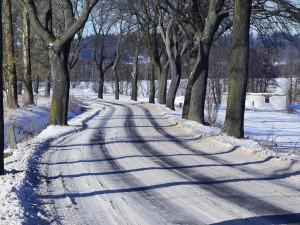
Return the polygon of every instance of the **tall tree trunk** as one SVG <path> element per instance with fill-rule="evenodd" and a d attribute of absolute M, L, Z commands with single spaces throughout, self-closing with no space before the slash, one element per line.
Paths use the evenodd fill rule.
<path fill-rule="evenodd" d="M 45 17 L 45 27 L 48 32 L 51 33 L 52 31 L 52 11 L 51 1 L 49 0 L 44 0 L 46 14 Z M 45 90 L 44 97 L 48 98 L 49 96 L 50 98 L 51 82 L 51 70 L 50 72 L 46 78 L 45 83 Z M 38 93 L 38 83 L 40 82 L 36 82 L 35 84 L 35 93 L 39 94 Z M 36 81 L 40 78 L 38 77 L 37 77 Z"/>
<path fill-rule="evenodd" d="M 12 108 L 16 108 L 20 106 L 18 105 L 17 84 L 16 66 L 15 61 L 14 45 L 13 32 L 13 27 L 11 9 L 11 4 L 10 0 L 5 0 L 3 1 L 4 5 L 4 11 L 5 29 L 5 33 L 6 33 L 5 37 L 6 47 L 7 63 L 8 85 L 8 94 L 7 99 L 8 107 Z"/>
<path fill-rule="evenodd" d="M 209 55 L 211 46 L 215 35 L 219 27 L 221 22 L 226 18 L 227 14 L 220 15 L 218 11 L 222 8 L 225 2 L 224 0 L 210 0 L 208 5 L 208 9 L 204 24 L 198 27 L 198 31 L 193 39 L 195 39 L 198 50 L 198 54 L 197 59 L 190 76 L 190 81 L 187 88 L 191 88 L 191 90 L 187 90 L 186 94 L 185 103 L 185 107 L 183 112 L 183 117 L 192 120 L 205 124 L 204 115 L 207 84 L 209 60 Z M 197 8 L 198 1 L 193 1 L 192 5 Z M 229 25 L 225 30 L 229 28 L 230 24 Z M 222 32 L 218 34 L 221 35 Z"/>
<path fill-rule="evenodd" d="M 166 104 L 167 94 L 167 81 L 170 64 L 169 60 L 165 58 L 168 56 L 164 55 L 164 59 L 161 70 L 158 66 L 156 70 L 155 70 L 157 74 L 159 82 L 158 87 L 158 103 L 161 104 Z"/>
<path fill-rule="evenodd" d="M 131 100 L 136 101 L 137 101 L 137 90 L 138 92 L 137 88 L 138 72 L 138 62 L 139 50 L 139 46 L 137 46 L 136 49 L 134 57 L 133 66 L 133 71 L 131 75 L 132 87 L 131 96 Z"/>
<path fill-rule="evenodd" d="M 45 90 L 44 97 L 48 98 L 49 96 L 50 98 L 51 84 L 51 71 L 47 77 L 46 76 L 45 83 Z"/>
<path fill-rule="evenodd" d="M 207 85 L 208 71 L 210 44 L 205 45 L 200 43 L 199 47 L 200 46 L 196 63 L 191 73 L 191 80 L 189 83 L 188 87 L 190 90 L 187 89 L 185 97 L 185 108 L 185 113 L 188 107 L 188 119 L 191 120 L 196 121 L 200 123 L 205 124 L 204 114 L 204 110 L 206 94 Z"/>
<path fill-rule="evenodd" d="M 136 72 L 132 72 L 131 77 L 132 85 L 131 100 L 136 101 L 137 101 L 137 89 L 138 73 Z"/>
<path fill-rule="evenodd" d="M 104 87 L 104 72 L 100 69 L 99 68 L 100 73 L 99 80 L 98 97 L 98 98 L 103 99 Z"/>
<path fill-rule="evenodd" d="M 51 27 L 52 16 L 51 1 L 49 0 L 44 3 L 43 11 L 46 11 L 44 15 L 36 6 L 36 3 L 41 1 L 29 1 L 15 0 L 26 9 L 29 14 L 30 19 L 36 32 L 43 40 L 48 49 L 48 53 L 50 60 L 50 64 L 53 81 L 53 95 L 48 123 L 48 125 L 54 124 L 55 125 L 67 125 L 67 120 L 69 97 L 70 80 L 68 68 L 68 61 L 71 45 L 75 35 L 85 24 L 93 7 L 95 6 L 98 0 L 83 1 L 82 8 L 80 11 L 80 15 L 76 18 L 74 11 L 78 9 L 73 5 L 72 1 L 60 1 L 60 12 L 56 20 L 63 21 L 62 32 L 56 32 Z M 39 17 L 46 18 L 46 26 L 42 25 L 38 15 L 42 13 L 43 14 Z"/>
<path fill-rule="evenodd" d="M 168 57 L 166 52 L 164 52 L 163 57 L 163 61 L 161 64 L 160 57 L 157 57 L 157 55 L 154 46 L 152 50 L 149 46 L 148 48 L 148 53 L 150 56 L 150 62 L 152 66 L 153 70 L 154 73 L 154 70 L 158 79 L 158 98 L 157 100 L 159 104 L 166 104 L 167 88 L 167 81 L 169 69 L 170 61 L 169 63 Z"/>
<path fill-rule="evenodd" d="M 153 65 L 151 65 L 150 72 L 150 88 L 149 99 L 149 103 L 155 103 L 155 81 L 154 70 Z"/>
<path fill-rule="evenodd" d="M 120 91 L 119 84 L 119 77 L 118 75 L 116 66 L 115 65 L 112 69 L 114 78 L 115 86 L 115 99 L 118 100 L 119 100 Z"/>
<path fill-rule="evenodd" d="M 3 153 L 4 147 L 4 119 L 3 100 L 3 72 L 2 68 L 3 62 L 3 48 L 2 27 L 2 23 L 0 23 L 0 175 L 3 175 L 4 173 L 4 151 Z M 2 1 L 0 1 L 0 12 L 2 12 Z M 2 21 L 2 13 L 0 13 L 0 21 Z"/>
<path fill-rule="evenodd" d="M 35 79 L 34 86 L 34 92 L 35 94 L 39 94 L 39 85 L 40 79 L 38 75 Z"/>
<path fill-rule="evenodd" d="M 113 63 L 112 66 L 112 70 L 114 78 L 115 84 L 115 99 L 118 100 L 119 100 L 120 90 L 119 76 L 117 71 L 117 67 L 120 61 L 121 57 L 123 53 L 121 52 L 123 51 L 122 38 L 123 33 L 122 20 L 121 22 L 120 29 L 120 33 L 118 39 L 117 45 L 115 58 Z"/>
<path fill-rule="evenodd" d="M 17 93 L 18 95 L 22 95 L 23 85 L 22 80 L 21 82 L 21 78 L 18 82 L 17 80 Z"/>
<path fill-rule="evenodd" d="M 188 119 L 189 109 L 190 103 L 191 93 L 193 82 L 194 72 L 193 67 L 196 65 L 198 53 L 198 47 L 194 45 L 190 52 L 190 64 L 189 62 L 190 70 L 190 74 L 188 80 L 188 82 L 185 94 L 184 104 L 182 114 L 182 118 L 184 119 Z"/>
<path fill-rule="evenodd" d="M 244 118 L 245 106 L 246 92 L 248 76 L 249 52 L 249 37 L 250 21 L 251 7 L 252 1 L 246 0 L 236 0 L 235 5 L 233 22 L 232 43 L 231 60 L 230 69 L 229 84 L 227 106 L 225 122 L 223 131 L 229 135 L 234 136 L 238 138 L 244 138 Z"/>
<path fill-rule="evenodd" d="M 292 72 L 289 71 L 289 73 L 290 73 L 288 78 L 287 79 L 287 103 L 288 105 L 292 105 L 293 103 L 293 77 Z"/>
<path fill-rule="evenodd" d="M 184 43 L 182 48 L 179 47 L 181 42 L 179 37 L 182 35 L 179 26 L 172 18 L 169 22 L 167 26 L 165 32 L 163 25 L 162 18 L 160 15 L 160 26 L 161 34 L 163 41 L 165 45 L 166 52 L 170 63 L 171 69 L 171 81 L 166 101 L 166 106 L 171 109 L 175 111 L 174 103 L 177 91 L 180 83 L 181 75 L 181 68 L 182 58 L 187 48 L 187 41 Z"/>
<path fill-rule="evenodd" d="M 167 92 L 167 79 L 168 75 L 167 77 L 168 71 L 166 70 L 162 70 L 160 74 L 159 76 L 158 74 L 158 103 L 161 104 L 166 104 Z"/>
<path fill-rule="evenodd" d="M 24 94 L 23 103 L 25 106 L 34 104 L 33 92 L 32 85 L 31 64 L 31 60 L 30 41 L 30 22 L 28 14 L 26 10 L 24 8 L 23 17 L 23 24 L 24 28 L 23 37 L 23 47 L 24 67 L 24 86 L 25 86 L 24 90 Z"/>
<path fill-rule="evenodd" d="M 192 72 L 189 77 L 188 82 L 186 89 L 183 108 L 182 114 L 182 118 L 184 119 L 188 119 L 189 112 L 190 108 L 191 97 L 191 93 L 193 81 L 193 79 Z"/>
<path fill-rule="evenodd" d="M 49 49 L 49 54 L 51 70 L 52 75 L 53 79 L 53 95 L 51 104 L 51 108 L 49 118 L 48 125 L 53 125 L 51 124 L 60 125 L 67 125 L 68 106 L 69 102 L 69 96 L 70 80 L 68 68 L 68 58 L 70 50 L 71 41 L 69 41 L 60 53 L 56 53 Z"/>
<path fill-rule="evenodd" d="M 180 83 L 181 75 L 181 59 L 175 59 L 177 60 L 170 59 L 171 70 L 172 72 L 171 83 L 169 88 L 168 93 L 166 104 L 166 107 L 170 108 L 171 110 L 175 110 L 174 104 L 177 91 Z"/>

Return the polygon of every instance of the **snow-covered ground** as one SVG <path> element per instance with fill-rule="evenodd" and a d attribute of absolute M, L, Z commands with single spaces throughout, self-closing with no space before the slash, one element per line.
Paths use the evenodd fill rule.
<path fill-rule="evenodd" d="M 254 143 L 253 141 L 237 140 L 231 140 L 231 142 L 238 143 L 238 145 L 244 145 L 262 149 L 265 151 L 270 151 L 276 154 L 279 153 L 285 157 L 300 155 L 300 105 L 290 105 L 286 107 L 294 108 L 295 112 L 291 114 L 284 110 L 268 109 L 261 109 L 253 107 L 249 108 L 246 108 L 244 125 L 245 137 L 248 139 L 252 139 L 259 143 Z M 217 127 L 205 127 L 194 122 L 182 120 L 182 121 L 189 126 L 196 127 L 198 131 L 205 133 L 208 135 L 217 135 L 221 134 L 221 129 L 217 128 L 224 125 L 226 110 L 226 102 L 223 102 L 218 112 L 218 116 L 215 125 Z M 277 86 L 272 87 L 271 91 L 275 93 L 285 93 L 287 79 L 281 78 L 276 79 Z M 179 119 L 181 118 L 182 109 L 177 107 L 175 112 L 166 111 Z M 178 96 L 175 101 L 177 106 L 184 102 L 184 96 Z M 232 138 L 222 138 L 225 142 Z"/>
<path fill-rule="evenodd" d="M 296 160 L 300 160 L 300 110 L 295 114 L 290 114 L 280 111 L 246 110 L 245 115 L 245 122 L 244 127 L 246 139 L 236 139 L 222 134 L 222 129 L 216 126 L 214 127 L 205 126 L 196 122 L 181 119 L 182 109 L 177 107 L 175 111 L 170 110 L 164 106 L 161 106 L 162 109 L 169 117 L 184 124 L 196 132 L 202 133 L 207 136 L 213 136 L 218 140 L 238 146 L 244 146 L 255 151 L 259 151 L 265 154 L 283 158 L 287 158 Z M 218 126 L 222 126 L 224 123 L 226 110 L 222 108 L 219 110 L 217 122 Z"/>
<path fill-rule="evenodd" d="M 31 181 L 25 179 L 27 173 L 35 171 L 29 171 L 29 165 L 36 162 L 39 158 L 40 153 L 51 139 L 74 132 L 81 128 L 83 121 L 93 115 L 98 109 L 92 109 L 83 114 L 74 118 L 69 121 L 69 126 L 62 127 L 60 126 L 49 126 L 38 135 L 31 140 L 18 144 L 18 151 L 14 151 L 13 155 L 5 159 L 5 175 L 0 177 L 0 224 L 20 224 L 24 222 L 24 218 L 30 214 L 24 216 L 24 210 L 30 212 L 31 205 L 22 205 L 21 202 L 26 202 L 27 195 L 25 195 L 26 190 L 25 185 L 31 185 Z"/>
<path fill-rule="evenodd" d="M 51 98 L 43 98 L 44 93 L 42 88 L 39 93 L 35 98 L 35 106 L 22 107 L 15 110 L 5 109 L 5 152 L 14 154 L 5 159 L 5 175 L 0 177 L 0 224 L 21 224 L 24 219 L 24 208 L 30 211 L 30 205 L 22 206 L 20 198 L 25 198 L 25 194 L 24 185 L 31 181 L 25 180 L 28 169 L 28 165 L 38 159 L 38 152 L 43 150 L 44 146 L 52 139 L 80 129 L 80 124 L 100 109 L 92 107 L 94 106 L 83 106 L 90 110 L 82 114 L 80 97 L 93 98 L 97 98 L 97 93 L 92 89 L 93 84 L 80 83 L 77 87 L 70 90 L 70 98 L 73 103 L 68 116 L 70 126 L 63 127 L 57 126 L 50 126 L 45 129 L 48 121 L 48 117 L 50 109 Z M 13 149 L 9 149 L 6 130 L 10 126 L 14 126 L 18 146 L 18 150 Z M 107 94 L 103 97 L 113 99 L 114 94 Z M 129 97 L 121 95 L 119 99 L 129 99 Z M 20 98 L 20 105 L 22 106 L 22 99 Z"/>
<path fill-rule="evenodd" d="M 294 105 L 290 106 L 295 109 L 295 114 L 290 114 L 283 110 L 265 110 L 256 108 L 246 109 L 245 114 L 244 129 L 246 138 L 255 140 L 260 143 L 261 147 L 268 148 L 276 152 L 283 152 L 292 154 L 292 152 L 296 153 L 300 153 L 300 109 L 299 105 Z M 224 123 L 225 119 L 226 111 L 226 107 L 223 106 L 219 109 L 216 123 L 216 127 L 206 127 L 204 126 L 200 129 L 196 122 L 185 121 L 186 124 L 192 124 L 198 127 L 197 129 L 209 135 L 216 135 L 221 133 L 221 129 L 217 127 L 222 127 Z M 177 117 L 180 118 L 182 113 L 182 109 L 178 107 L 175 112 L 169 111 L 168 112 Z M 181 101 L 182 97 L 178 97 L 178 106 Z M 254 146 L 258 146 L 257 144 Z"/>
<path fill-rule="evenodd" d="M 24 212 L 30 212 L 31 205 L 22 205 L 21 198 L 26 198 L 24 189 L 26 185 L 30 185 L 30 181 L 24 179 L 28 171 L 28 165 L 36 162 L 40 158 L 38 152 L 43 150 L 49 141 L 56 137 L 62 136 L 71 133 L 76 132 L 81 129 L 84 121 L 97 113 L 101 113 L 101 108 L 94 108 L 93 105 L 87 106 L 90 110 L 79 115 L 81 109 L 75 106 L 75 111 L 69 115 L 70 121 L 68 127 L 51 126 L 44 130 L 47 123 L 49 111 L 50 99 L 43 98 L 41 92 L 41 96 L 36 98 L 37 106 L 32 107 L 21 108 L 15 111 L 6 110 L 5 119 L 5 127 L 12 125 L 16 128 L 16 132 L 18 140 L 18 150 L 10 157 L 5 159 L 5 164 L 6 174 L 0 177 L 0 224 L 21 224 L 26 216 Z M 273 147 L 273 151 L 265 148 L 257 142 L 250 139 L 253 138 L 263 143 L 269 138 L 275 142 L 278 146 L 282 146 L 286 151 L 280 153 L 280 157 L 299 160 L 300 136 L 300 110 L 297 105 L 293 107 L 297 109 L 296 114 L 290 114 L 280 111 L 247 110 L 245 116 L 245 131 L 246 135 L 249 139 L 240 140 L 222 135 L 220 128 L 214 127 L 207 127 L 191 121 L 186 121 L 181 119 L 181 108 L 171 111 L 164 107 L 160 106 L 165 117 L 170 117 L 197 132 L 202 133 L 207 136 L 213 136 L 218 140 L 238 146 L 244 146 L 249 147 L 250 151 L 261 152 L 269 155 L 278 156 L 277 147 Z M 78 89 L 72 89 L 70 94 L 80 99 L 80 97 L 91 98 L 96 98 L 97 94 L 92 88 L 92 86 L 82 83 Z M 219 112 L 218 123 L 222 124 L 224 120 L 225 110 L 221 108 Z M 128 100 L 129 96 L 120 96 L 120 99 Z M 114 98 L 114 95 L 105 95 L 104 98 Z M 148 100 L 140 98 L 141 102 Z M 44 217 L 41 213 L 38 217 Z M 77 105 L 81 105 L 77 101 Z M 42 130 L 43 132 L 38 135 Z"/>

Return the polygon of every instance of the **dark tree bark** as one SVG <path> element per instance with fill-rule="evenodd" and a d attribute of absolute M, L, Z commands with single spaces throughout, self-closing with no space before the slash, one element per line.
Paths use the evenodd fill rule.
<path fill-rule="evenodd" d="M 148 52 L 150 52 L 150 58 L 151 64 L 153 68 L 153 73 L 155 72 L 157 76 L 158 80 L 158 99 L 157 99 L 159 104 L 166 104 L 167 90 L 167 81 L 170 63 L 170 61 L 169 61 L 166 53 L 164 54 L 163 55 L 163 60 L 161 63 L 160 56 L 157 51 L 153 48 L 148 47 Z"/>
<path fill-rule="evenodd" d="M 53 76 L 53 94 L 52 98 L 50 114 L 49 118 L 48 125 L 50 124 L 67 125 L 67 115 L 68 111 L 67 108 L 69 101 L 69 96 L 70 80 L 68 68 L 68 57 L 71 45 L 71 40 L 68 45 L 66 44 L 64 48 L 59 55 L 55 53 L 50 50 L 49 54 L 51 69 Z"/>
<path fill-rule="evenodd" d="M 104 74 L 99 68 L 100 73 L 99 78 L 99 83 L 98 94 L 98 98 L 103 99 L 104 89 Z"/>
<path fill-rule="evenodd" d="M 100 56 L 100 60 L 98 61 L 97 62 L 96 55 L 94 55 L 94 60 L 93 60 L 96 65 L 96 67 L 99 72 L 99 81 L 98 86 L 99 84 L 98 91 L 98 98 L 103 99 L 104 89 L 104 78 L 107 70 L 113 66 L 114 60 L 113 60 L 108 64 L 105 67 L 104 64 L 104 55 L 101 53 Z M 102 51 L 104 49 L 100 50 Z"/>
<path fill-rule="evenodd" d="M 139 48 L 139 43 L 136 48 L 135 54 L 134 56 L 133 67 L 133 71 L 131 75 L 132 87 L 131 96 L 131 100 L 136 101 L 137 101 L 138 87 L 137 88 L 138 74 L 138 64 Z"/>
<path fill-rule="evenodd" d="M 113 67 L 115 66 L 112 67 L 113 74 L 115 85 L 115 99 L 118 100 L 119 100 L 120 91 L 119 84 L 119 78 L 117 70 L 117 66 Z"/>
<path fill-rule="evenodd" d="M 104 55 L 105 41 L 106 37 L 102 37 L 103 39 L 102 38 L 99 48 L 98 45 L 98 39 L 94 40 L 93 53 L 93 61 L 96 66 L 96 67 L 99 72 L 99 77 L 98 86 L 99 84 L 98 91 L 98 97 L 99 99 L 103 99 L 104 89 L 104 77 L 108 69 L 112 67 L 114 64 L 115 56 L 114 59 L 110 61 L 107 65 L 104 65 L 105 56 Z M 101 51 L 100 52 L 99 57 L 97 57 L 97 50 Z M 100 33 L 96 33 L 99 39 L 100 37 Z"/>
<path fill-rule="evenodd" d="M 178 61 L 181 59 L 176 59 L 173 63 L 171 59 L 170 61 L 171 69 L 172 73 L 170 86 L 169 88 L 167 97 L 166 102 L 166 107 L 170 108 L 171 110 L 175 110 L 175 108 L 174 104 L 177 91 L 180 83 L 181 75 L 181 62 Z"/>
<path fill-rule="evenodd" d="M 193 81 L 193 69 L 192 69 L 195 64 L 196 66 L 196 62 L 198 53 L 198 48 L 197 46 L 193 46 L 190 51 L 190 74 L 188 80 L 188 82 L 186 90 L 184 104 L 183 108 L 182 117 L 184 119 L 188 119 L 190 103 L 191 93 Z"/>
<path fill-rule="evenodd" d="M 39 87 L 40 79 L 38 75 L 35 79 L 34 84 L 34 92 L 35 94 L 39 94 Z"/>
<path fill-rule="evenodd" d="M 197 48 L 197 59 L 192 67 L 186 92 L 183 113 L 183 118 L 196 121 L 205 124 L 204 117 L 204 109 L 206 94 L 206 89 L 208 73 L 208 63 L 210 48 L 214 40 L 218 39 L 221 35 L 231 27 L 231 20 L 225 20 L 229 15 L 232 5 L 229 1 L 221 0 L 214 0 L 204 1 L 192 0 L 190 1 L 167 1 L 167 5 L 172 9 L 176 16 L 172 14 L 172 18 L 176 19 L 182 27 L 182 25 L 189 27 L 185 31 L 185 38 L 189 39 Z M 184 8 L 188 11 L 183 12 Z M 219 29 L 222 23 L 222 29 Z"/>
<path fill-rule="evenodd" d="M 62 18 L 58 18 L 58 20 L 64 21 L 64 27 L 63 32 L 59 33 L 54 32 L 52 28 L 49 25 L 47 21 L 52 21 L 51 1 L 47 0 L 50 3 L 45 16 L 46 18 L 46 27 L 42 25 L 39 19 L 36 5 L 37 2 L 30 0 L 17 0 L 17 2 L 25 8 L 29 14 L 31 22 L 38 35 L 43 39 L 48 48 L 48 53 L 50 60 L 51 72 L 53 79 L 53 95 L 48 123 L 48 125 L 54 124 L 55 125 L 67 125 L 67 121 L 69 93 L 70 82 L 68 66 L 68 62 L 71 43 L 75 35 L 85 24 L 92 9 L 97 2 L 97 0 L 84 0 L 82 5 L 81 14 L 75 19 L 73 6 L 71 1 L 67 0 L 61 1 L 62 11 Z"/>
<path fill-rule="evenodd" d="M 157 78 L 159 82 L 158 87 L 158 104 L 166 104 L 167 88 L 167 77 L 169 69 L 169 61 L 163 45 L 162 46 L 162 41 L 160 35 L 158 31 L 159 21 L 159 14 L 156 9 L 157 5 L 152 3 L 154 1 L 141 1 L 135 0 L 131 2 L 137 5 L 132 4 L 132 8 L 133 12 L 137 17 L 137 21 L 139 25 L 144 39 L 146 43 L 148 53 L 150 57 L 152 68 L 155 72 Z M 160 59 L 163 58 L 163 61 Z"/>
<path fill-rule="evenodd" d="M 43 0 L 43 1 L 45 5 L 46 16 L 45 17 L 45 29 L 49 32 L 51 33 L 53 28 L 53 26 L 52 21 L 53 23 L 52 10 L 51 1 L 49 0 Z M 50 97 L 51 89 L 51 70 L 50 68 L 50 72 L 48 76 L 46 77 L 45 82 L 45 90 L 44 97 Z M 37 90 L 38 92 L 38 88 L 37 86 Z"/>
<path fill-rule="evenodd" d="M 182 61 L 183 57 L 188 47 L 188 40 L 183 41 L 181 42 L 183 35 L 180 30 L 177 23 L 171 18 L 165 32 L 164 30 L 163 23 L 160 15 L 160 27 L 161 33 L 165 46 L 168 57 L 170 63 L 171 71 L 171 81 L 166 101 L 166 107 L 171 108 L 169 109 L 175 110 L 174 104 L 177 91 L 180 83 L 181 75 Z"/>
<path fill-rule="evenodd" d="M 115 85 L 115 99 L 118 100 L 119 100 L 120 90 L 119 75 L 117 69 L 117 67 L 120 62 L 122 56 L 124 52 L 124 48 L 125 46 L 123 42 L 124 35 L 127 28 L 129 28 L 124 19 L 122 15 L 119 20 L 120 24 L 119 27 L 118 42 L 117 40 L 116 52 L 114 58 L 112 67 L 112 71 L 114 79 Z"/>
<path fill-rule="evenodd" d="M 45 90 L 44 97 L 48 98 L 49 96 L 50 98 L 51 84 L 51 73 L 48 73 L 50 74 L 46 77 L 45 82 Z"/>
<path fill-rule="evenodd" d="M 208 73 L 209 57 L 210 49 L 214 39 L 216 33 L 222 20 L 228 16 L 227 12 L 222 14 L 217 12 L 223 7 L 224 0 L 221 1 L 211 0 L 209 4 L 207 15 L 204 20 L 200 19 L 202 20 L 202 25 L 200 24 L 198 28 L 199 31 L 194 35 L 196 35 L 198 52 L 197 59 L 191 73 L 190 82 L 188 86 L 192 90 L 187 90 L 185 102 L 185 109 L 182 111 L 186 113 L 188 107 L 188 115 L 187 119 L 196 121 L 205 124 L 204 115 L 204 110 L 206 95 Z M 198 4 L 194 3 L 195 4 L 194 8 L 200 16 L 203 12 L 199 12 L 195 6 Z M 228 25 L 227 29 L 230 27 Z M 219 2 L 219 4 L 216 3 Z"/>
<path fill-rule="evenodd" d="M 0 23 L 0 175 L 3 175 L 4 173 L 4 131 L 4 120 L 3 101 L 3 72 L 2 68 L 3 62 L 2 64 L 3 58 L 3 52 L 2 27 L 2 23 Z M 2 1 L 0 1 L 0 12 L 2 12 Z M 0 21 L 2 21 L 2 13 L 0 13 Z"/>
<path fill-rule="evenodd" d="M 244 117 L 245 105 L 246 91 L 248 76 L 249 52 L 249 35 L 250 23 L 251 7 L 252 1 L 246 0 L 236 0 L 235 2 L 234 17 L 233 22 L 232 45 L 231 60 L 230 69 L 229 84 L 227 105 L 225 122 L 223 131 L 229 135 L 239 138 L 244 138 Z"/>
<path fill-rule="evenodd" d="M 17 81 L 17 93 L 18 95 L 22 95 L 23 85 L 23 83 L 21 79 Z"/>
<path fill-rule="evenodd" d="M 14 39 L 13 36 L 13 26 L 11 8 L 11 4 L 10 0 L 5 0 L 3 1 L 4 5 L 4 9 L 5 33 L 6 33 L 5 37 L 5 41 L 7 60 L 6 59 L 7 68 L 8 86 L 7 99 L 8 107 L 11 108 L 15 108 L 19 107 L 18 103 L 17 82 L 16 66 L 15 61 Z"/>
<path fill-rule="evenodd" d="M 170 61 L 165 59 L 167 57 L 164 57 L 164 62 L 163 62 L 161 66 L 157 67 L 156 68 L 156 73 L 159 74 L 158 77 L 158 82 L 159 80 L 158 87 L 158 103 L 161 104 L 166 104 L 167 92 L 167 81 L 169 69 L 170 63 L 168 62 Z"/>
<path fill-rule="evenodd" d="M 149 103 L 155 103 L 155 78 L 153 65 L 151 65 L 150 72 L 150 88 L 149 99 Z"/>
<path fill-rule="evenodd" d="M 23 35 L 23 50 L 24 70 L 24 87 L 25 85 L 24 92 L 23 103 L 25 106 L 34 104 L 33 92 L 32 83 L 31 67 L 31 63 L 30 38 L 30 22 L 28 14 L 26 10 L 24 10 L 23 15 L 23 24 L 24 28 Z"/>
<path fill-rule="evenodd" d="M 199 47 L 197 60 L 191 73 L 191 82 L 188 87 L 191 90 L 187 90 L 186 94 L 185 105 L 189 109 L 188 114 L 188 119 L 191 120 L 196 121 L 202 124 L 205 124 L 204 114 L 204 110 L 206 95 L 207 83 L 208 73 L 209 59 L 209 55 L 211 43 L 207 44 L 200 44 Z M 190 99 L 190 102 L 187 101 Z M 190 94 L 190 96 L 186 95 Z"/>

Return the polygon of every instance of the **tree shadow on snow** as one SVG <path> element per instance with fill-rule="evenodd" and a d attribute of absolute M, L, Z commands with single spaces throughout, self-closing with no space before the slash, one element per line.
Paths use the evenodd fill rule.
<path fill-rule="evenodd" d="M 300 224 L 300 213 L 297 213 L 295 214 L 276 215 L 260 216 L 247 218 L 241 219 L 237 219 L 220 222 L 211 224 L 212 225 L 233 225 L 252 224 L 267 225 L 274 224 L 272 225 L 281 224 Z"/>

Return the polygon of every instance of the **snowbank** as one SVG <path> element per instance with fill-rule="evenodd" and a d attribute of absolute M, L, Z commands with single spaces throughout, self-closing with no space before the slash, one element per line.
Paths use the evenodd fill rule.
<path fill-rule="evenodd" d="M 245 123 L 245 133 L 247 138 L 243 139 L 239 139 L 228 136 L 225 134 L 223 134 L 221 128 L 215 127 L 205 126 L 197 122 L 193 121 L 186 120 L 181 118 L 182 110 L 181 108 L 177 108 L 173 111 L 162 105 L 158 105 L 162 112 L 162 115 L 179 123 L 195 132 L 203 135 L 212 137 L 218 140 L 232 145 L 238 147 L 242 147 L 246 150 L 252 152 L 259 152 L 265 155 L 296 161 L 300 161 L 300 150 L 291 148 L 284 151 L 275 150 L 269 149 L 263 146 L 257 141 L 253 140 L 249 138 L 258 137 L 254 135 L 256 135 L 260 132 L 264 132 L 269 127 L 261 120 L 255 121 L 254 119 L 259 117 L 256 112 L 247 111 L 251 116 L 248 122 L 249 125 L 247 126 L 247 116 Z M 285 127 L 286 133 L 279 133 L 283 136 L 278 136 L 278 141 L 284 142 L 283 139 L 294 138 L 286 142 L 292 143 L 293 139 L 297 145 L 300 135 L 300 128 L 295 125 L 296 121 L 300 125 L 300 118 L 298 115 L 294 117 L 290 118 L 291 115 L 286 113 L 280 112 L 282 114 L 275 114 L 274 117 L 276 117 L 279 122 L 281 121 L 281 125 Z M 251 132 L 250 125 L 251 123 L 253 127 L 253 133 L 250 135 Z M 296 132 L 289 136 L 288 133 L 291 131 Z M 289 118 L 290 124 L 284 118 L 287 117 Z M 263 112 L 269 115 L 270 118 L 270 112 Z M 265 114 L 261 117 L 266 118 Z M 274 136 L 278 130 L 275 130 Z M 257 126 L 256 127 L 256 123 L 261 125 Z M 264 135 L 267 137 L 267 134 Z"/>
<path fill-rule="evenodd" d="M 26 179 L 29 173 L 34 173 L 36 172 L 31 170 L 31 166 L 38 161 L 41 154 L 54 137 L 58 137 L 66 135 L 72 132 L 76 132 L 84 127 L 84 121 L 93 116 L 101 111 L 100 107 L 94 109 L 92 104 L 90 110 L 74 118 L 69 121 L 69 126 L 49 126 L 38 135 L 25 143 L 18 144 L 18 151 L 15 151 L 13 155 L 5 159 L 5 175 L 0 177 L 0 224 L 18 225 L 23 223 L 27 220 L 30 220 L 29 215 L 24 215 L 24 208 L 27 213 L 34 206 L 28 205 L 21 205 L 21 202 L 27 202 L 26 199 L 30 199 L 33 193 L 26 191 L 27 187 L 35 185 L 30 179 Z M 43 215 L 38 213 L 38 217 L 42 217 Z"/>

